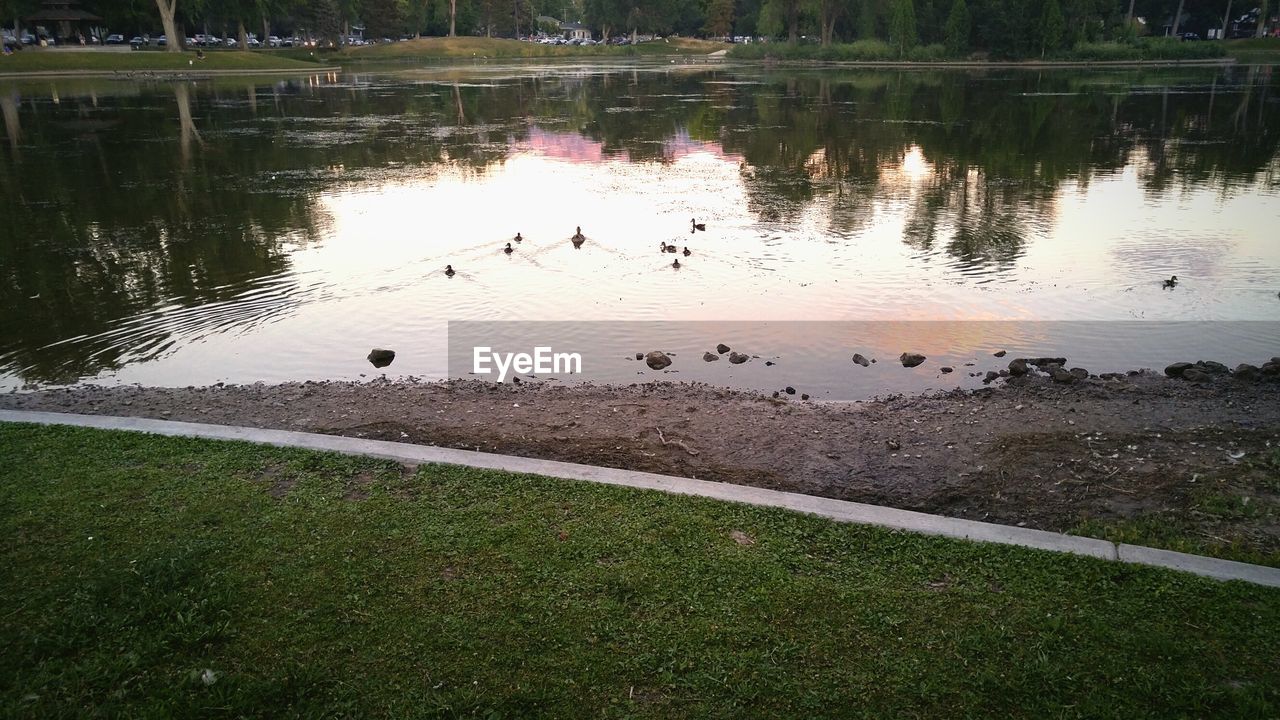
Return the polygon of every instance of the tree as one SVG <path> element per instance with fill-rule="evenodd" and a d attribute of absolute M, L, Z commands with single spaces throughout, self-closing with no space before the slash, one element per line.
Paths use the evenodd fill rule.
<path fill-rule="evenodd" d="M 594 27 L 599 27 L 603 38 L 610 38 L 612 30 L 622 27 L 626 22 L 630 3 L 624 0 L 588 0 L 584 3 L 583 12 L 583 17 L 587 25 Z M 568 17 L 561 19 L 567 21 Z"/>
<path fill-rule="evenodd" d="M 729 35 L 733 29 L 734 11 L 734 0 L 711 0 L 708 4 L 704 31 L 709 35 L 715 37 L 721 37 Z"/>
<path fill-rule="evenodd" d="M 970 26 L 971 20 L 965 0 L 954 0 L 945 28 L 945 42 L 949 53 L 954 56 L 964 55 L 968 50 L 969 46 Z"/>
<path fill-rule="evenodd" d="M 918 38 L 913 0 L 893 0 L 890 21 L 890 42 L 897 47 L 899 55 L 903 55 L 915 45 Z"/>
<path fill-rule="evenodd" d="M 346 44 L 348 38 L 351 37 L 351 24 L 359 18 L 362 10 L 362 0 L 337 0 L 336 4 L 341 22 L 342 26 L 342 36 L 340 44 Z"/>
<path fill-rule="evenodd" d="M 365 0 L 361 17 L 370 36 L 375 37 L 396 37 L 402 32 L 404 20 L 399 0 Z"/>
<path fill-rule="evenodd" d="M 1258 17 L 1255 37 L 1260 38 L 1265 37 L 1265 32 L 1266 22 L 1268 18 L 1268 0 L 1262 0 L 1261 4 L 1260 13 Z"/>
<path fill-rule="evenodd" d="M 788 42 L 795 43 L 798 41 L 798 34 L 799 12 L 800 0 L 780 0 L 784 11 L 788 32 Z"/>
<path fill-rule="evenodd" d="M 821 43 L 824 47 L 831 44 L 835 26 L 837 22 L 847 9 L 848 0 L 811 0 L 815 16 L 818 20 Z"/>
<path fill-rule="evenodd" d="M 1058 0 L 1044 0 L 1039 25 L 1039 36 L 1041 47 L 1041 58 L 1045 57 L 1047 51 L 1055 51 L 1061 47 L 1065 26 Z"/>
<path fill-rule="evenodd" d="M 168 41 L 165 48 L 169 52 L 182 52 L 182 45 L 176 27 L 175 19 L 177 0 L 155 0 L 160 13 L 163 30 Z"/>

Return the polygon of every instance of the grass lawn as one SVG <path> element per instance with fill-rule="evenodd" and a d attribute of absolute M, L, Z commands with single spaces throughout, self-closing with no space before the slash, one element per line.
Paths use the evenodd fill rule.
<path fill-rule="evenodd" d="M 1275 530 L 1280 524 L 1280 448 L 1273 448 L 1267 453 L 1249 457 L 1237 464 L 1198 478 L 1198 482 L 1186 494 L 1186 504 L 1175 507 L 1166 507 L 1126 519 L 1088 520 L 1070 529 L 1070 533 L 1106 539 L 1114 542 L 1135 544 L 1276 567 L 1280 567 L 1280 538 Z"/>
<path fill-rule="evenodd" d="M 1265 63 L 1280 64 L 1280 38 L 1253 38 L 1249 39 L 1229 40 L 1225 42 L 1228 55 L 1243 63 Z"/>
<path fill-rule="evenodd" d="M 179 70 L 204 72 L 222 70 L 239 71 L 293 69 L 304 71 L 315 69 L 317 64 L 272 53 L 233 51 L 207 51 L 205 60 L 195 60 L 195 52 L 174 53 L 157 51 L 116 52 L 88 52 L 28 49 L 0 59 L 0 74 L 47 71 L 84 71 L 93 72 Z"/>
<path fill-rule="evenodd" d="M 79 429 L 0 424 L 0 613 L 0 714 L 9 717 L 131 716 L 576 717 L 1118 717 L 1274 717 L 1280 713 L 1280 590 L 1001 546 L 987 546 L 839 524 L 792 513 L 578 482 L 433 466 L 410 473 L 389 462 L 256 446 Z"/>
<path fill-rule="evenodd" d="M 725 44 L 686 38 L 676 38 L 643 43 L 633 46 L 554 46 L 508 39 L 469 37 L 427 38 L 379 45 L 352 47 L 335 54 L 340 61 L 432 60 L 530 58 L 615 57 L 674 55 L 705 55 L 730 46 Z"/>

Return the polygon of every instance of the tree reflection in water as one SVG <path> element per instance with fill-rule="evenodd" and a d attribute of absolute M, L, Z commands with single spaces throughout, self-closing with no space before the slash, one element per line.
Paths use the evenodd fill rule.
<path fill-rule="evenodd" d="M 291 270 L 290 253 L 322 236 L 325 219 L 314 198 L 337 186 L 384 180 L 398 172 L 430 175 L 448 169 L 483 175 L 535 133 L 590 139 L 605 157 L 663 163 L 673 161 L 683 143 L 701 143 L 742 159 L 740 173 L 749 211 L 760 224 L 787 224 L 816 217 L 832 242 L 853 242 L 885 212 L 907 203 L 903 243 L 922 251 L 940 247 L 966 272 L 997 272 L 1016 265 L 1028 246 L 1050 226 L 1065 182 L 1087 186 L 1093 179 L 1132 170 L 1152 197 L 1187 187 L 1212 187 L 1225 195 L 1278 186 L 1276 77 L 1269 67 L 1237 67 L 1210 71 L 1020 72 L 786 71 L 711 67 L 701 69 L 483 73 L 454 69 L 424 76 L 317 77 L 261 84 L 78 82 L 0 86 L 0 110 L 8 143 L 0 158 L 0 325 L 0 365 L 30 382 L 62 382 L 160 356 L 175 344 L 268 321 L 332 290 L 311 285 Z M 139 320 L 181 310 L 174 324 Z"/>

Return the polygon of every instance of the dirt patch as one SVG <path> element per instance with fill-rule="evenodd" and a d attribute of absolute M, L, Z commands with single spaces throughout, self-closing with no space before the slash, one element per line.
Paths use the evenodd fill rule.
<path fill-rule="evenodd" d="M 474 382 L 322 382 L 193 388 L 85 387 L 0 397 L 3 408 L 118 415 L 279 428 L 434 445 L 637 470 L 770 488 L 1064 532 L 1086 521 L 1130 519 L 1161 512 L 1192 512 L 1204 499 L 1197 483 L 1214 482 L 1265 503 L 1276 497 L 1272 474 L 1241 472 L 1244 465 L 1280 444 L 1280 383 L 1245 383 L 1226 376 L 1199 385 L 1146 373 L 1104 380 L 1093 378 L 1065 386 L 1034 375 L 983 389 L 849 403 L 804 402 L 693 384 L 559 387 L 530 382 L 515 386 Z M 1227 522 L 1248 524 L 1253 534 L 1275 542 L 1271 516 L 1245 513 Z M 368 491 L 355 486 L 353 499 Z"/>
<path fill-rule="evenodd" d="M 342 498 L 349 501 L 360 501 L 369 498 L 369 489 L 372 485 L 375 479 L 374 474 L 370 471 L 366 470 L 359 473 L 346 481 Z"/>
<path fill-rule="evenodd" d="M 297 481 L 297 477 L 287 472 L 282 465 L 270 464 L 261 469 L 254 477 L 254 481 L 266 485 L 268 494 L 277 499 L 283 498 L 295 485 Z"/>

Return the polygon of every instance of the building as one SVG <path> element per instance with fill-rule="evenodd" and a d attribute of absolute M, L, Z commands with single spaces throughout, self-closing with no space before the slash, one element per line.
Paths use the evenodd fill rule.
<path fill-rule="evenodd" d="M 79 9 L 77 0 L 44 0 L 41 9 L 25 18 L 27 24 L 52 29 L 56 38 L 67 39 L 89 34 L 83 26 L 88 23 L 101 23 L 102 18 Z"/>
<path fill-rule="evenodd" d="M 568 40 L 588 40 L 592 39 L 592 32 L 588 27 L 580 23 L 574 22 L 568 22 L 560 24 L 560 30 Z"/>

